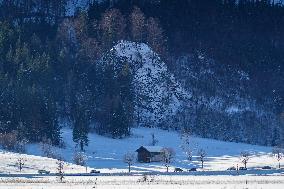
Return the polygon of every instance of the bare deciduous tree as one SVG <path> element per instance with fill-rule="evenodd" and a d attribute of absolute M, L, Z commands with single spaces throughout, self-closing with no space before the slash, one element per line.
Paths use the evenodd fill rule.
<path fill-rule="evenodd" d="M 156 146 L 154 145 L 158 144 L 159 141 L 157 140 L 154 133 L 152 133 L 151 136 L 151 141 L 150 145 L 152 146 Z"/>
<path fill-rule="evenodd" d="M 64 170 L 63 172 L 64 168 L 64 160 L 63 162 L 62 158 L 59 158 L 57 162 L 56 161 L 57 167 L 57 175 L 60 182 L 62 182 L 64 178 Z"/>
<path fill-rule="evenodd" d="M 187 160 L 192 161 L 193 151 L 193 150 L 189 148 L 185 148 L 187 149 L 184 149 L 185 155 L 186 153 Z"/>
<path fill-rule="evenodd" d="M 128 165 L 128 170 L 130 174 L 131 171 L 131 165 L 134 163 L 135 157 L 134 153 L 129 152 L 125 154 L 123 158 L 124 163 L 127 163 Z"/>
<path fill-rule="evenodd" d="M 243 163 L 245 168 L 247 168 L 247 164 L 250 158 L 250 153 L 248 152 L 241 152 L 240 157 L 242 163 Z"/>
<path fill-rule="evenodd" d="M 130 16 L 129 21 L 130 19 L 130 29 L 132 37 L 133 40 L 137 42 L 143 42 L 143 40 L 145 33 L 145 28 L 146 24 L 145 21 L 145 17 L 143 13 L 138 7 L 134 7 L 133 11 Z"/>
<path fill-rule="evenodd" d="M 125 38 L 126 21 L 124 17 L 118 9 L 111 9 L 107 11 L 102 15 L 102 18 L 99 25 L 100 27 L 102 40 L 104 44 L 104 49 L 110 48 L 113 44 L 114 43 Z"/>
<path fill-rule="evenodd" d="M 168 173 L 169 170 L 169 167 L 172 162 L 173 162 L 175 157 L 175 153 L 174 149 L 170 148 L 164 148 L 162 151 L 163 157 L 163 161 L 166 167 Z"/>
<path fill-rule="evenodd" d="M 280 148 L 276 147 L 274 149 L 273 147 L 272 153 L 278 162 L 278 166 L 279 170 L 281 167 L 280 160 L 283 158 L 284 154 L 283 155 L 284 151 L 284 150 Z"/>
<path fill-rule="evenodd" d="M 17 160 L 16 166 L 17 165 L 20 171 L 21 172 L 25 163 L 27 160 L 23 157 L 19 157 Z"/>
<path fill-rule="evenodd" d="M 187 159 L 187 160 L 192 161 L 193 152 L 195 149 L 195 148 L 191 141 L 190 140 L 190 132 L 188 131 L 183 131 L 182 136 L 181 134 L 182 145 L 181 143 L 181 148 L 186 155 Z"/>
<path fill-rule="evenodd" d="M 199 149 L 197 153 L 198 157 L 198 158 L 200 161 L 202 165 L 202 170 L 204 167 L 204 163 L 206 155 L 207 155 L 205 150 L 203 149 Z"/>
<path fill-rule="evenodd" d="M 153 49 L 156 52 L 160 55 L 165 56 L 166 54 L 166 40 L 164 36 L 164 32 L 160 24 L 158 19 L 150 17 L 147 21 L 147 42 Z"/>

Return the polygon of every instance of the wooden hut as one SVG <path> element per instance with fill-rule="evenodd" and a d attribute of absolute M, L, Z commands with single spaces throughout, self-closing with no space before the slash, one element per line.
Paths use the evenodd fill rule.
<path fill-rule="evenodd" d="M 141 146 L 140 148 L 135 151 L 138 153 L 138 162 L 144 163 L 157 162 L 161 162 L 163 159 L 163 147 L 157 146 Z"/>

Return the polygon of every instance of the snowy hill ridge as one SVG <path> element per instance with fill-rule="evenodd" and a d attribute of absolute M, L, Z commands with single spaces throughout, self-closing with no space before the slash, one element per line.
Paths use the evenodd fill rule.
<path fill-rule="evenodd" d="M 168 70 L 166 64 L 161 59 L 149 46 L 144 43 L 138 43 L 127 41 L 121 41 L 111 49 L 119 59 L 127 61 L 132 69 L 134 77 L 133 82 L 136 98 L 135 114 L 141 117 L 140 123 L 149 126 L 155 126 L 163 121 L 170 116 L 174 116 L 179 108 L 181 108 L 185 100 L 190 98 L 190 94 L 184 90 L 174 77 Z"/>

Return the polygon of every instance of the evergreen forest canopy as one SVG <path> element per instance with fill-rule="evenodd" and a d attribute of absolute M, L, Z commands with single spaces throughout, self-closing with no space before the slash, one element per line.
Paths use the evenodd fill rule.
<path fill-rule="evenodd" d="M 96 2 L 91 2 L 87 10 L 78 10 L 74 16 L 66 16 L 67 0 L 29 1 L 0 1 L 0 131 L 1 135 L 13 133 L 19 141 L 40 142 L 48 139 L 55 145 L 60 144 L 61 139 L 60 134 L 61 122 L 67 119 L 71 121 L 73 130 L 73 139 L 83 151 L 88 142 L 87 134 L 94 130 L 99 133 L 117 138 L 128 136 L 136 120 L 133 110 L 135 105 L 134 100 L 135 96 L 131 84 L 133 80 L 130 68 L 123 66 L 115 70 L 113 64 L 120 64 L 122 60 L 112 59 L 109 51 L 119 40 L 126 40 L 146 43 L 161 57 L 173 73 L 178 73 L 182 68 L 177 60 L 183 56 L 190 55 L 194 57 L 201 54 L 213 60 L 219 65 L 246 72 L 250 78 L 245 87 L 246 95 L 271 112 L 277 119 L 277 127 L 271 127 L 273 139 L 262 142 L 253 138 L 246 142 L 270 145 L 283 145 L 284 137 L 283 125 L 284 113 L 284 7 L 267 0 L 212 0 L 123 0 Z M 206 137 L 213 136 L 209 127 L 192 131 L 196 134 Z M 256 122 L 250 122 L 243 132 L 256 129 L 260 130 L 264 127 L 252 127 Z M 175 75 L 180 80 L 188 80 L 187 75 Z M 98 66 L 99 62 L 107 62 L 105 69 Z M 230 140 L 239 141 L 244 140 L 232 136 Z M 232 135 L 234 128 L 230 128 L 226 131 Z M 91 126 L 95 122 L 99 126 L 95 128 Z M 270 125 L 266 125 L 265 129 L 269 130 Z"/>

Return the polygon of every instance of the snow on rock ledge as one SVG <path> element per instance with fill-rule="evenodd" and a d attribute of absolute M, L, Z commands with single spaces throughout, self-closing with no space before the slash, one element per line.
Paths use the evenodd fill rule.
<path fill-rule="evenodd" d="M 161 123 L 171 116 L 175 115 L 178 109 L 182 107 L 184 100 L 190 97 L 190 95 L 184 91 L 174 77 L 168 70 L 166 65 L 156 53 L 147 45 L 143 43 L 138 43 L 126 41 L 121 41 L 110 50 L 119 58 L 125 60 L 129 63 L 134 75 L 133 85 L 135 90 L 136 100 L 135 114 L 141 117 L 140 124 L 148 126 L 155 126 Z"/>

